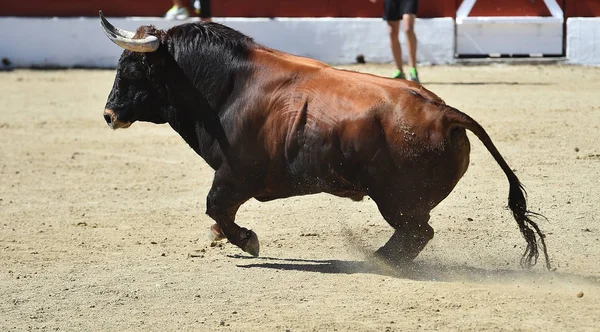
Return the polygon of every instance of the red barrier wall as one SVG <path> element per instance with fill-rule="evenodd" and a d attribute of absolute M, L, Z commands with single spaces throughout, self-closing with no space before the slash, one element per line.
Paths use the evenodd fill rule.
<path fill-rule="evenodd" d="M 596 17 L 600 16 L 600 0 L 569 0 L 565 2 L 565 17 Z"/>
<path fill-rule="evenodd" d="M 383 10 L 383 0 L 379 0 L 374 4 L 367 0 L 212 0 L 212 10 L 213 16 L 220 17 L 381 17 Z M 171 0 L 51 0 L 27 0 L 25 1 L 0 1 L 0 16 L 35 16 L 39 17 L 66 16 L 96 16 L 100 8 L 108 16 L 162 16 L 172 5 Z M 455 16 L 456 4 L 455 0 L 420 0 L 418 17 L 451 17 Z"/>
<path fill-rule="evenodd" d="M 0 16 L 20 16 L 51 17 L 56 16 L 60 17 L 77 16 L 97 16 L 101 8 L 106 16 L 163 16 L 172 5 L 171 0 L 125 0 L 121 1 L 117 0 L 86 0 L 82 1 L 72 0 L 34 0 L 14 1 L 0 1 Z"/>
<path fill-rule="evenodd" d="M 496 0 L 477 0 L 471 11 L 469 16 L 551 16 L 551 14 L 547 8 L 543 0 L 504 0 L 500 1 Z M 559 5 L 562 5 L 562 1 L 559 0 Z M 459 0 L 459 6 L 463 0 Z"/>
<path fill-rule="evenodd" d="M 381 17 L 383 9 L 383 0 L 379 0 L 375 5 L 368 0 L 212 0 L 212 15 L 219 17 Z M 107 16 L 161 16 L 173 5 L 170 0 L 35 0 L 13 1 L 0 1 L 0 16 L 27 16 L 42 17 L 97 16 L 98 10 L 102 9 Z M 549 16 L 550 14 L 542 0 L 478 0 L 472 11 L 470 16 Z M 434 17 L 455 17 L 456 9 L 463 0 L 420 0 L 418 16 L 423 18 Z M 566 17 L 587 16 L 600 16 L 600 0 L 557 0 L 563 9 Z"/>
<path fill-rule="evenodd" d="M 214 16 L 257 17 L 370 17 L 381 17 L 383 13 L 383 0 L 379 0 L 374 4 L 367 0 L 255 0 L 216 0 L 212 3 Z M 444 1 L 434 0 L 419 0 L 418 17 L 451 17 L 455 16 L 456 4 L 455 0 L 448 0 Z"/>

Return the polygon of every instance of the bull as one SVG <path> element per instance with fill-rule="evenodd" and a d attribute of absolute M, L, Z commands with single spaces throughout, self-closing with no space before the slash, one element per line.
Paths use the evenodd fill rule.
<path fill-rule="evenodd" d="M 252 198 L 262 202 L 294 196 L 323 193 L 359 200 L 368 195 L 375 202 L 382 216 L 395 231 L 390 238 L 375 254 L 395 264 L 404 264 L 413 260 L 434 236 L 434 229 L 429 225 L 430 211 L 449 195 L 469 165 L 470 144 L 465 131 L 471 131 L 484 145 L 507 177 L 509 184 L 508 205 L 527 245 L 520 264 L 526 268 L 537 264 L 540 246 L 548 269 L 550 265 L 543 233 L 531 217 L 536 214 L 528 211 L 523 187 L 484 129 L 472 118 L 447 104 L 440 98 L 419 84 L 333 68 L 319 61 L 292 55 L 262 46 L 238 31 L 216 23 L 186 23 L 164 31 L 151 26 L 142 26 L 135 32 L 125 31 L 110 24 L 100 12 L 101 27 L 109 39 L 125 50 L 119 60 L 114 83 L 102 115 L 111 129 L 126 128 L 138 120 L 159 124 L 168 123 L 198 155 L 214 169 L 214 179 L 206 200 L 206 213 L 216 222 L 211 228 L 215 239 L 226 239 L 251 255 L 259 256 L 259 240 L 254 232 L 236 224 L 235 217 L 240 205 Z"/>

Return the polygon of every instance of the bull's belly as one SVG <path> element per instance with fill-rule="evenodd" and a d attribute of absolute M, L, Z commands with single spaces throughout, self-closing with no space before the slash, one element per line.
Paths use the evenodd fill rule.
<path fill-rule="evenodd" d="M 367 194 L 354 179 L 348 179 L 340 175 L 344 171 L 339 169 L 335 170 L 330 167 L 308 168 L 296 167 L 292 169 L 288 168 L 277 176 L 270 176 L 263 191 L 254 197 L 260 201 L 268 201 L 277 199 L 303 195 L 308 195 L 322 193 L 328 193 L 337 196 L 350 198 L 357 201 L 361 200 Z"/>
<path fill-rule="evenodd" d="M 361 201 L 367 195 L 361 192 L 347 191 L 337 191 L 333 192 L 325 191 L 313 192 L 299 193 L 294 191 L 290 191 L 286 193 L 281 192 L 277 193 L 273 193 L 272 195 L 264 194 L 258 195 L 253 198 L 261 202 L 266 202 L 279 199 L 292 197 L 297 196 L 308 195 L 320 193 L 326 193 L 345 198 L 349 198 L 354 201 Z"/>

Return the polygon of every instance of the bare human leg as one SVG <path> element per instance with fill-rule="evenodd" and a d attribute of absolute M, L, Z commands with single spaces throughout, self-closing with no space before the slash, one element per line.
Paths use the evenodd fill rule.
<path fill-rule="evenodd" d="M 416 60 L 417 44 L 417 40 L 416 35 L 414 31 L 414 26 L 416 15 L 412 14 L 403 14 L 403 29 L 406 36 L 406 41 L 408 52 L 408 63 L 410 67 L 416 68 L 417 61 Z"/>
<path fill-rule="evenodd" d="M 387 21 L 388 27 L 388 33 L 390 41 L 390 46 L 395 64 L 399 73 L 403 73 L 402 53 L 401 46 L 399 40 L 399 31 L 400 21 Z"/>

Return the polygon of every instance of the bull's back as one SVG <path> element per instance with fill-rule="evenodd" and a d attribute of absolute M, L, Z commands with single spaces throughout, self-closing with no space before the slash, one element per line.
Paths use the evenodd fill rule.
<path fill-rule="evenodd" d="M 275 51 L 259 50 L 253 56 L 263 66 L 270 66 L 273 70 L 265 71 L 258 80 L 268 82 L 267 86 L 273 87 L 274 92 L 266 95 L 271 99 L 267 104 L 276 106 L 267 110 L 267 117 L 271 127 L 277 128 L 279 142 L 286 141 L 285 148 L 306 144 L 312 145 L 327 144 L 327 140 L 339 140 L 343 143 L 356 141 L 358 136 L 359 144 L 364 146 L 366 141 L 379 141 L 382 133 L 394 141 L 400 138 L 395 132 L 411 135 L 402 137 L 402 141 L 410 142 L 414 140 L 414 135 L 429 137 L 435 136 L 436 113 L 430 106 L 445 105 L 442 99 L 418 84 L 408 81 L 391 79 L 373 75 L 332 68 L 320 62 Z M 271 155 L 279 155 L 281 146 L 276 144 L 266 142 L 272 151 Z M 296 144 L 288 140 L 300 137 L 304 140 Z"/>

